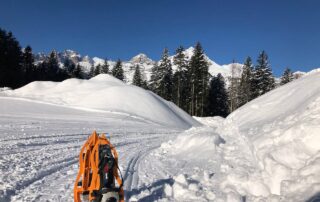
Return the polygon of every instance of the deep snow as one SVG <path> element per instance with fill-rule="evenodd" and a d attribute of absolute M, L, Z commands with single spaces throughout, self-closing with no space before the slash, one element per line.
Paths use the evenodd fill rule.
<path fill-rule="evenodd" d="M 124 84 L 108 75 L 100 75 L 88 81 L 72 79 L 61 82 L 35 82 L 15 91 L 6 89 L 0 93 L 0 201 L 72 201 L 73 184 L 77 170 L 77 159 L 80 148 L 90 133 L 95 130 L 108 133 L 120 154 L 120 165 L 125 181 L 126 201 L 303 201 L 319 196 L 320 186 L 320 71 L 315 71 L 301 78 L 268 93 L 240 108 L 225 119 L 219 117 L 197 118 L 193 119 L 173 104 L 165 101 L 152 93 L 130 85 Z"/>
<path fill-rule="evenodd" d="M 166 168 L 175 169 L 170 167 L 170 159 L 174 159 L 179 166 L 180 172 L 173 173 L 172 182 L 163 188 L 167 197 L 171 200 L 184 201 L 189 199 L 215 201 L 306 201 L 314 196 L 320 201 L 320 81 L 320 71 L 314 71 L 306 76 L 268 93 L 256 99 L 237 110 L 224 120 L 218 117 L 208 118 L 196 118 L 209 128 L 193 128 L 178 136 L 175 140 L 164 143 L 158 150 L 154 151 L 154 155 L 159 157 L 159 161 L 165 159 Z"/>
<path fill-rule="evenodd" d="M 194 125 L 201 125 L 186 113 L 172 103 L 165 100 L 150 91 L 131 85 L 129 85 L 107 74 L 101 74 L 88 80 L 74 79 L 69 79 L 62 82 L 53 82 L 47 81 L 37 82 L 39 81 L 33 82 L 19 89 L 11 91 L 6 91 L 6 95 L 10 96 L 27 98 L 30 99 L 59 105 L 68 106 L 90 110 L 94 109 L 97 110 L 121 113 L 129 114 L 152 122 L 179 128 L 188 128 Z"/>

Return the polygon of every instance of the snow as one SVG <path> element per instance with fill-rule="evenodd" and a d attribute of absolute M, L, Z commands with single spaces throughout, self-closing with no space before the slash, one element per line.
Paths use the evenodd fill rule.
<path fill-rule="evenodd" d="M 103 66 L 102 65 L 104 64 L 105 60 L 97 57 L 93 57 L 92 59 L 95 67 L 99 65 Z"/>
<path fill-rule="evenodd" d="M 320 87 L 319 83 L 320 71 L 314 71 L 306 76 L 277 89 L 247 104 L 228 117 L 228 121 L 238 126 L 238 130 L 240 134 L 247 138 L 250 148 L 252 149 L 253 155 L 261 171 L 262 179 L 263 183 L 268 186 L 271 194 L 291 196 L 294 201 L 303 200 L 308 196 L 316 193 L 304 193 L 307 191 L 313 190 L 319 186 L 320 181 L 314 179 L 320 179 L 320 164 L 314 166 L 315 162 L 320 160 L 320 138 L 319 134 L 320 130 Z M 314 172 L 306 174 L 302 174 L 302 170 L 309 170 L 311 167 Z"/>
<path fill-rule="evenodd" d="M 73 201 L 73 185 L 78 169 L 78 156 L 81 146 L 93 130 L 110 134 L 108 136 L 116 147 L 118 151 L 120 159 L 120 168 L 126 181 L 125 188 L 127 191 L 136 188 L 138 182 L 135 181 L 137 176 L 133 169 L 137 168 L 143 161 L 143 155 L 145 155 L 171 136 L 175 136 L 179 130 L 166 126 L 166 127 L 146 121 L 142 119 L 123 114 L 107 112 L 99 112 L 76 109 L 68 107 L 36 102 L 19 98 L 7 97 L 0 97 L 0 171 L 1 175 L 0 180 L 0 201 Z"/>
<path fill-rule="evenodd" d="M 126 198 L 131 200 L 135 199 L 135 190 L 143 189 L 143 181 L 136 171 L 145 165 L 144 159 L 150 152 L 159 147 L 162 142 L 174 137 L 183 130 L 192 126 L 202 125 L 171 103 L 164 100 L 151 92 L 122 82 L 109 75 L 102 74 L 89 80 L 70 79 L 63 82 L 35 82 L 16 90 L 7 89 L 0 93 L 0 171 L 1 175 L 0 182 L 0 201 L 73 201 L 73 185 L 78 169 L 78 156 L 81 146 L 93 130 L 106 133 L 118 150 L 120 166 L 125 182 Z M 157 165 L 148 165 L 148 169 L 155 170 Z M 143 192 L 148 195 L 148 190 Z"/>
<path fill-rule="evenodd" d="M 166 101 L 150 91 L 146 91 L 141 88 L 131 85 L 126 84 L 119 80 L 107 74 L 101 74 L 88 80 L 74 79 L 69 79 L 62 82 L 48 82 L 41 81 L 33 82 L 19 89 L 11 91 L 6 91 L 6 94 L 11 96 L 27 98 L 54 104 L 75 107 L 85 109 L 91 109 L 128 114 L 142 118 L 151 122 L 181 128 L 188 128 L 193 126 L 201 125 L 172 103 Z"/>
<path fill-rule="evenodd" d="M 258 201 L 307 201 L 319 198 L 320 182 L 320 71 L 314 70 L 303 77 L 280 87 L 246 104 L 234 112 L 225 119 L 220 117 L 191 117 L 171 103 L 160 98 L 151 92 L 124 83 L 108 75 L 100 75 L 88 80 L 69 79 L 63 82 L 35 82 L 16 90 L 7 89 L 0 93 L 0 187 L 0 201 L 72 201 L 73 183 L 77 173 L 78 153 L 81 146 L 93 130 L 108 133 L 120 156 L 120 166 L 125 182 L 125 201 Z"/>
<path fill-rule="evenodd" d="M 237 110 L 225 119 L 219 117 L 195 118 L 207 126 L 192 128 L 179 135 L 178 137 L 163 144 L 153 155 L 157 157 L 171 173 L 173 177 L 172 194 L 166 196 L 171 200 L 183 201 L 189 199 L 209 201 L 213 200 L 220 201 L 305 201 L 319 193 L 320 187 L 320 85 L 320 73 L 317 69 L 306 76 L 287 84 L 256 99 Z M 165 190 L 170 190 L 168 184 Z M 182 197 L 187 194 L 187 198 Z"/>

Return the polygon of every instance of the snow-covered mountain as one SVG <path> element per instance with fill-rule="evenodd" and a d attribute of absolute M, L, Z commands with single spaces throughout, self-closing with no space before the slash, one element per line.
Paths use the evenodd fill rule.
<path fill-rule="evenodd" d="M 123 67 L 125 74 L 126 82 L 131 83 L 134 71 L 134 67 L 139 64 L 142 74 L 145 80 L 149 80 L 151 76 L 151 70 L 154 64 L 159 61 L 153 60 L 143 53 L 139 53 L 139 54 L 133 57 L 128 61 L 123 61 Z M 65 50 L 65 51 L 57 53 L 59 63 L 62 68 L 64 63 L 66 59 L 68 59 L 81 66 L 84 72 L 89 72 L 92 65 L 96 66 L 100 64 L 101 66 L 104 62 L 104 59 L 97 57 L 82 56 L 75 51 L 71 50 Z M 220 65 L 215 62 L 206 55 L 204 55 L 209 65 L 209 73 L 214 76 L 220 73 L 226 78 L 231 76 L 232 72 L 232 68 L 235 76 L 240 76 L 242 69 L 242 64 L 236 63 L 227 64 L 223 65 Z M 184 53 L 189 61 L 192 57 L 194 48 L 190 47 L 184 51 Z M 42 53 L 38 53 L 35 57 L 36 64 L 42 61 L 46 58 L 46 54 Z M 109 65 L 111 70 L 117 61 L 107 60 Z M 176 69 L 175 65 L 173 65 L 173 71 L 177 70 Z M 173 61 L 174 54 L 170 58 L 171 61 Z"/>

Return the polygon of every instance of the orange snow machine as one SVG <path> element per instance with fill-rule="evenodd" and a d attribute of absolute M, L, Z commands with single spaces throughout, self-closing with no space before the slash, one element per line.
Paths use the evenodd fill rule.
<path fill-rule="evenodd" d="M 118 166 L 118 156 L 117 152 L 115 148 L 106 137 L 104 134 L 99 135 L 94 131 L 85 143 L 81 149 L 79 157 L 79 172 L 76 179 L 74 186 L 74 202 L 81 202 L 81 198 L 84 202 L 88 200 L 91 202 L 124 202 L 123 180 Z"/>

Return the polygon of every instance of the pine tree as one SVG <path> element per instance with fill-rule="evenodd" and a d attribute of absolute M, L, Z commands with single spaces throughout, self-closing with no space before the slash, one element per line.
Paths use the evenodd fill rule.
<path fill-rule="evenodd" d="M 173 59 L 173 62 L 177 69 L 173 76 L 173 100 L 176 105 L 183 109 L 187 111 L 188 109 L 188 100 L 190 97 L 190 92 L 188 88 L 187 74 L 188 66 L 188 62 L 184 53 L 184 49 L 181 45 L 176 51 L 176 54 Z"/>
<path fill-rule="evenodd" d="M 146 90 L 150 90 L 150 89 L 146 80 L 143 80 L 141 87 Z"/>
<path fill-rule="evenodd" d="M 173 75 L 172 72 L 172 67 L 171 63 L 169 59 L 169 53 L 167 48 L 165 48 L 159 65 L 159 71 L 160 77 L 158 95 L 167 100 L 170 101 L 172 100 L 172 89 L 173 85 L 172 80 Z"/>
<path fill-rule="evenodd" d="M 122 67 L 122 63 L 120 59 L 119 58 L 112 70 L 112 75 L 122 81 L 124 81 L 124 72 Z"/>
<path fill-rule="evenodd" d="M 268 61 L 268 57 L 264 50 L 262 51 L 259 56 L 257 62 L 257 63 L 254 74 L 254 81 L 256 90 L 254 94 L 254 95 L 258 96 L 262 95 L 271 90 L 275 87 L 275 80 L 271 69 Z"/>
<path fill-rule="evenodd" d="M 74 62 L 67 58 L 64 63 L 64 68 L 67 72 L 70 77 L 74 76 L 73 75 L 73 72 L 76 67 L 76 64 L 75 66 Z"/>
<path fill-rule="evenodd" d="M 101 68 L 101 73 L 106 74 L 110 73 L 109 72 L 109 65 L 107 59 L 106 60 L 105 58 L 104 63 Z"/>
<path fill-rule="evenodd" d="M 7 87 L 16 88 L 22 86 L 25 82 L 24 83 L 25 71 L 23 70 L 22 63 L 23 61 L 21 48 L 18 41 L 17 41 L 10 31 L 8 33 L 0 28 L 0 83 L 0 87 Z"/>
<path fill-rule="evenodd" d="M 207 99 L 206 115 L 209 116 L 218 116 L 225 117 L 229 114 L 228 107 L 228 95 L 226 91 L 225 84 L 223 76 L 219 73 L 217 76 L 213 76 L 211 79 L 210 84 L 209 91 Z"/>
<path fill-rule="evenodd" d="M 100 74 L 101 72 L 101 65 L 99 64 L 95 67 L 94 72 L 94 76 L 96 76 Z"/>
<path fill-rule="evenodd" d="M 160 91 L 160 87 L 159 89 L 161 77 L 158 64 L 157 65 L 157 61 L 153 66 L 151 70 L 151 75 L 149 87 L 153 92 L 159 95 Z"/>
<path fill-rule="evenodd" d="M 138 65 L 136 65 L 135 70 L 133 77 L 132 84 L 138 86 L 138 87 L 142 87 L 143 83 L 142 77 L 141 75 L 140 66 Z"/>
<path fill-rule="evenodd" d="M 83 76 L 83 72 L 80 65 L 78 63 L 72 74 L 72 77 L 80 79 L 81 79 L 83 78 L 82 74 Z"/>
<path fill-rule="evenodd" d="M 95 68 L 93 63 L 90 68 L 90 70 L 88 76 L 90 78 L 94 77 L 95 75 Z"/>
<path fill-rule="evenodd" d="M 294 81 L 294 76 L 290 68 L 286 68 L 283 73 L 283 74 L 281 78 L 280 85 L 283 85 L 292 81 L 293 79 Z"/>
<path fill-rule="evenodd" d="M 35 68 L 34 61 L 34 57 L 32 53 L 32 48 L 29 46 L 27 46 L 24 50 L 23 55 L 22 53 L 23 61 L 22 65 L 25 72 L 25 82 L 28 83 L 34 81 L 36 79 L 35 76 L 36 71 Z"/>
<path fill-rule="evenodd" d="M 193 55 L 190 60 L 190 66 L 188 74 L 189 74 L 190 78 L 190 107 L 189 112 L 191 115 L 198 116 L 202 116 L 204 115 L 204 111 L 205 103 L 208 89 L 209 75 L 210 77 L 208 70 L 208 64 L 205 58 L 203 49 L 202 48 L 200 43 L 198 42 L 195 47 L 193 53 Z"/>
<path fill-rule="evenodd" d="M 62 71 L 60 71 L 59 65 L 57 57 L 57 55 L 56 51 L 53 50 L 50 54 L 48 59 L 47 63 L 45 63 L 47 66 L 46 71 L 47 69 L 47 80 L 54 81 L 60 81 L 65 79 Z"/>
<path fill-rule="evenodd" d="M 253 96 L 252 94 L 252 90 L 253 84 L 252 85 L 253 79 L 253 66 L 252 62 L 251 57 L 247 57 L 244 63 L 240 81 L 240 88 L 239 92 L 240 92 L 239 97 L 240 101 L 239 106 L 241 106 L 245 104 L 251 100 Z"/>

